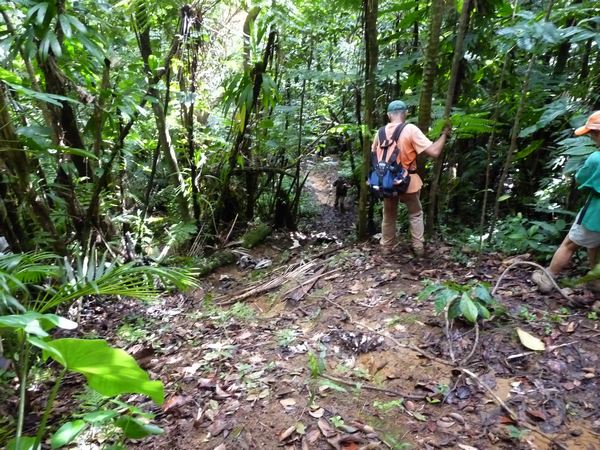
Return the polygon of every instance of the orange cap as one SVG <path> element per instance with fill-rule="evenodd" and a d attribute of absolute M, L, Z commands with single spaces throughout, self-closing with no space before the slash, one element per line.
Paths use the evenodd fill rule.
<path fill-rule="evenodd" d="M 576 129 L 574 133 L 577 137 L 587 133 L 591 130 L 600 130 L 600 111 L 596 111 L 590 115 L 585 125 Z"/>

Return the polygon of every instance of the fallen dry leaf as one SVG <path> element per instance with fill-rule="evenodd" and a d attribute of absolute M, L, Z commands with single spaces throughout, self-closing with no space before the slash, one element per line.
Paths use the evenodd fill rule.
<path fill-rule="evenodd" d="M 282 432 L 279 436 L 279 442 L 281 442 L 285 440 L 291 436 L 294 432 L 296 429 L 296 424 L 294 424 Z"/>
<path fill-rule="evenodd" d="M 455 423 L 455 422 L 446 417 L 443 417 L 436 422 L 436 423 L 438 427 L 444 428 L 448 428 L 452 427 Z"/>
<path fill-rule="evenodd" d="M 337 450 L 358 450 L 360 444 L 365 443 L 365 440 L 357 436 L 346 435 L 344 436 L 337 436 L 333 438 L 327 439 L 328 443 Z"/>
<path fill-rule="evenodd" d="M 224 430 L 228 427 L 228 425 L 227 421 L 219 419 L 216 419 L 207 429 L 207 430 L 211 435 L 212 437 L 217 436 Z"/>
<path fill-rule="evenodd" d="M 319 418 L 317 425 L 321 431 L 324 437 L 329 438 L 337 434 L 334 428 L 330 425 L 328 421 L 322 418 L 320 420 Z"/>
<path fill-rule="evenodd" d="M 577 327 L 578 327 L 579 323 L 574 321 L 571 321 L 566 324 L 562 325 L 559 327 L 560 329 L 563 333 L 573 333 Z"/>
<path fill-rule="evenodd" d="M 457 413 L 453 413 L 455 412 L 451 413 L 450 412 L 449 416 L 462 424 L 465 424 L 465 420 L 463 416 Z"/>
<path fill-rule="evenodd" d="M 531 350 L 537 351 L 541 351 L 545 350 L 545 344 L 538 338 L 530 334 L 519 328 L 515 329 L 523 346 Z"/>
<path fill-rule="evenodd" d="M 317 429 L 312 429 L 311 431 L 307 433 L 305 437 L 306 441 L 310 444 L 314 444 L 320 438 L 321 434 L 321 432 Z"/>
<path fill-rule="evenodd" d="M 173 409 L 179 406 L 181 406 L 187 403 L 190 399 L 189 397 L 185 396 L 180 396 L 176 395 L 167 399 L 164 404 L 162 408 L 164 412 L 168 412 Z"/>
<path fill-rule="evenodd" d="M 306 437 L 305 435 L 302 439 L 301 444 L 301 449 L 304 450 L 310 450 L 310 448 Z"/>
<path fill-rule="evenodd" d="M 295 399 L 293 398 L 284 398 L 279 401 L 282 406 L 287 409 L 288 408 L 293 407 L 297 403 Z"/>
<path fill-rule="evenodd" d="M 309 411 L 309 415 L 315 418 L 320 418 L 322 417 L 324 413 L 324 409 L 322 408 L 317 408 L 319 409 Z"/>
<path fill-rule="evenodd" d="M 226 392 L 217 384 L 215 388 L 215 398 L 219 399 L 223 399 L 231 397 L 231 394 L 230 394 Z"/>
<path fill-rule="evenodd" d="M 526 410 L 527 413 L 534 418 L 541 421 L 545 421 L 546 420 L 546 416 L 545 412 L 539 409 L 535 409 L 531 408 Z"/>

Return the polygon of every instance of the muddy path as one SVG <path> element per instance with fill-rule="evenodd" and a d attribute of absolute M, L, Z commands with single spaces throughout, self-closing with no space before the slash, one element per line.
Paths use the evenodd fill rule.
<path fill-rule="evenodd" d="M 326 166 L 315 164 L 308 182 L 318 213 L 299 231 L 306 236 L 324 233 L 328 237 L 299 239 L 277 232 L 263 246 L 252 251 L 253 258 L 270 258 L 274 265 L 262 270 L 242 269 L 237 266 L 223 268 L 201 281 L 201 288 L 190 294 L 165 297 L 148 306 L 136 302 L 88 303 L 82 326 L 83 335 L 103 335 L 135 356 L 143 367 L 165 384 L 166 402 L 159 409 L 137 395 L 127 399 L 156 414 L 154 420 L 166 433 L 129 446 L 142 449 L 437 449 L 600 449 L 600 322 L 586 308 L 562 304 L 559 296 L 539 294 L 528 281 L 528 272 L 517 270 L 508 274 L 497 295 L 506 312 L 480 324 L 478 338 L 470 325 L 457 322 L 450 332 L 456 361 L 466 356 L 477 342 L 473 356 L 465 366 L 477 379 L 447 363 L 450 358 L 444 318 L 435 312 L 433 301 L 417 299 L 426 281 L 451 280 L 459 284 L 477 280 L 493 283 L 513 260 L 490 254 L 475 267 L 475 257 L 443 243 L 431 244 L 429 258 L 418 260 L 407 257 L 408 243 L 395 255 L 382 257 L 375 243 L 349 244 L 346 238 L 352 234 L 354 209 L 349 198 L 345 215 L 333 210 L 332 175 Z M 517 327 L 543 339 L 548 350 L 536 353 L 523 348 L 516 335 Z M 66 411 L 70 400 L 60 400 Z"/>
<path fill-rule="evenodd" d="M 333 185 L 338 176 L 340 170 L 338 161 L 332 157 L 328 157 L 321 159 L 308 161 L 305 166 L 308 174 L 305 190 L 310 199 L 312 206 L 311 210 L 312 214 L 300 222 L 300 229 L 307 233 L 325 233 L 329 236 L 334 236 L 340 242 L 346 242 L 353 239 L 355 234 L 354 226 L 357 207 L 356 202 L 357 197 L 356 186 L 350 189 L 344 203 L 344 211 L 335 208 L 335 189 Z"/>

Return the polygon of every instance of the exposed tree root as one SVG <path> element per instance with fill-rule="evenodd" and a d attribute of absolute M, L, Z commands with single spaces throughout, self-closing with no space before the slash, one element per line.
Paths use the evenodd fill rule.
<path fill-rule="evenodd" d="M 551 274 L 549 273 L 547 269 L 536 263 L 527 261 L 517 261 L 508 266 L 503 272 L 500 276 L 495 286 L 492 291 L 492 296 L 495 295 L 497 290 L 504 278 L 507 273 L 513 268 L 520 265 L 532 266 L 537 268 L 543 271 L 549 278 L 554 288 L 560 293 L 562 297 L 569 301 L 572 299 L 565 294 L 562 290 L 558 285 Z"/>
<path fill-rule="evenodd" d="M 552 437 L 538 429 L 538 428 L 523 421 L 519 420 L 518 415 L 497 395 L 484 383 L 479 378 L 475 373 L 466 368 L 458 367 L 457 369 L 468 376 L 487 392 L 487 394 L 493 399 L 495 403 L 503 409 L 516 424 L 536 433 L 545 439 L 550 443 L 554 441 Z"/>

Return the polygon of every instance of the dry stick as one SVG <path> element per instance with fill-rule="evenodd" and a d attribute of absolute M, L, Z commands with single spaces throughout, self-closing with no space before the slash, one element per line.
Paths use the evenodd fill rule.
<path fill-rule="evenodd" d="M 466 357 L 459 362 L 458 366 L 463 366 L 467 364 L 467 363 L 471 358 L 473 356 L 478 345 L 479 339 L 479 326 L 477 321 L 476 320 L 474 324 L 475 334 L 475 338 L 474 343 L 470 352 Z"/>
<path fill-rule="evenodd" d="M 422 395 L 408 394 L 394 390 L 383 388 L 376 386 L 370 384 L 362 383 L 341 378 L 326 374 L 319 375 L 324 378 L 350 386 L 354 387 L 358 387 L 363 388 L 396 396 L 416 400 L 423 400 L 428 396 Z"/>
<path fill-rule="evenodd" d="M 452 302 L 448 301 L 444 309 L 445 327 L 445 332 L 446 338 L 448 342 L 450 356 L 452 364 L 455 364 L 455 358 L 453 348 L 452 339 L 450 329 L 449 310 Z"/>
<path fill-rule="evenodd" d="M 537 433 L 546 439 L 550 442 L 552 442 L 553 438 L 538 429 L 538 428 L 527 423 L 519 420 L 517 414 L 497 395 L 484 383 L 482 382 L 476 374 L 469 370 L 464 368 L 459 367 L 457 369 L 469 376 L 473 380 L 489 394 L 499 406 L 505 410 L 505 411 L 514 422 L 532 431 Z"/>
<path fill-rule="evenodd" d="M 236 215 L 231 226 L 229 231 L 223 243 L 224 244 L 226 244 L 228 242 L 231 235 L 233 231 L 239 215 L 240 214 L 236 214 Z"/>
<path fill-rule="evenodd" d="M 252 296 L 265 293 L 282 285 L 289 279 L 303 274 L 315 265 L 314 263 L 308 263 L 292 270 L 289 270 L 279 277 L 264 283 L 245 289 L 238 293 L 228 300 L 217 303 L 221 306 L 226 306 L 239 301 L 244 300 Z"/>
<path fill-rule="evenodd" d="M 575 341 L 571 342 L 558 345 L 553 346 L 549 346 L 546 350 L 550 352 L 555 350 L 559 348 L 570 346 L 578 343 L 580 341 Z M 536 351 L 528 351 L 530 352 L 525 352 L 517 354 L 511 355 L 505 358 L 507 361 L 509 360 L 518 358 L 530 355 L 536 353 Z"/>
<path fill-rule="evenodd" d="M 527 261 L 518 261 L 513 263 L 505 269 L 499 278 L 492 292 L 492 296 L 496 294 L 497 289 L 507 273 L 514 267 L 521 265 L 533 266 L 543 271 L 549 278 L 554 288 L 560 293 L 562 297 L 569 301 L 572 299 L 566 295 L 558 285 L 552 276 L 547 269 L 536 263 Z"/>
<path fill-rule="evenodd" d="M 336 253 L 352 245 L 349 241 L 341 246 L 328 249 L 314 256 L 313 259 L 321 259 L 334 253 Z"/>
<path fill-rule="evenodd" d="M 312 283 L 313 284 L 321 278 L 341 270 L 340 268 L 338 268 L 322 273 L 318 273 L 312 277 L 300 283 L 296 286 L 292 288 L 287 291 L 282 295 L 284 298 L 291 293 L 296 290 L 304 287 L 304 286 Z M 312 287 L 312 285 L 304 294 L 303 296 L 307 294 Z"/>

